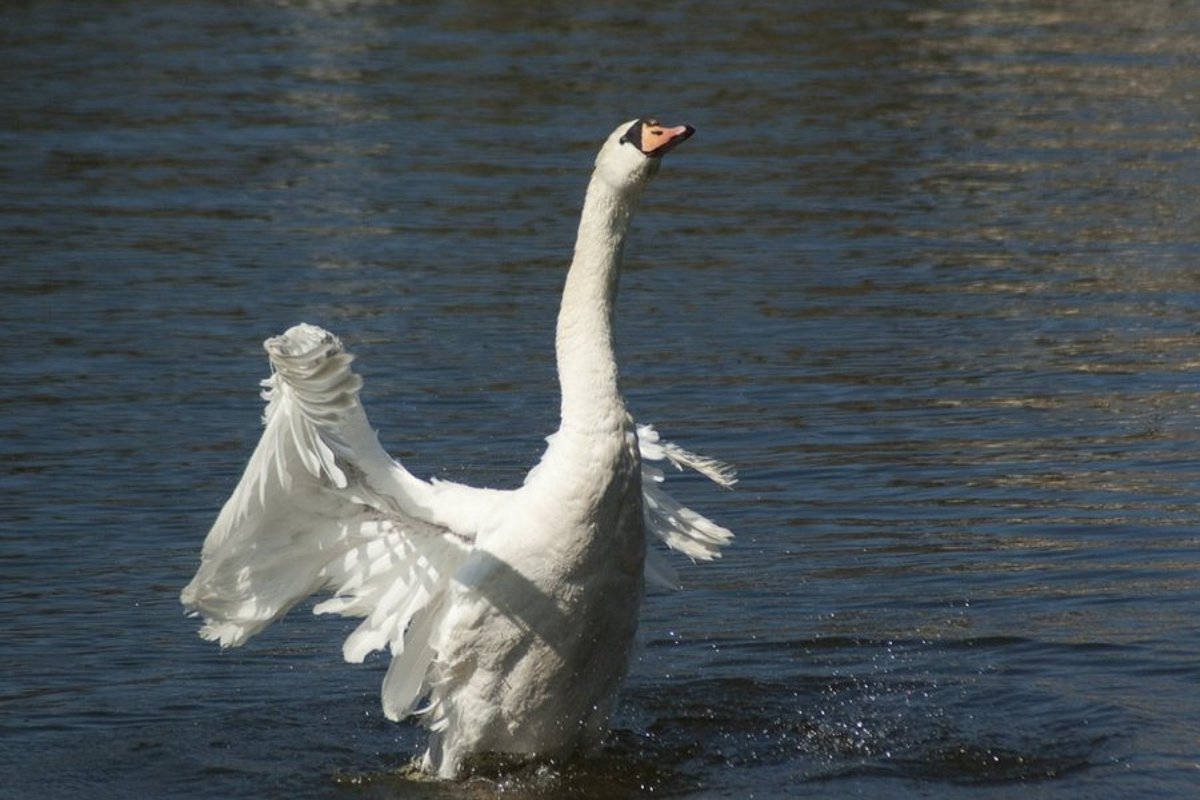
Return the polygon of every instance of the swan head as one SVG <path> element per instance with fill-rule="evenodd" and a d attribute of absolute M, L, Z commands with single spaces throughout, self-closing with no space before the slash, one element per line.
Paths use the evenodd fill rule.
<path fill-rule="evenodd" d="M 690 125 L 665 126 L 649 116 L 622 123 L 608 138 L 598 154 L 595 166 L 597 175 L 618 191 L 639 191 L 658 171 L 663 155 L 691 136 L 696 130 Z"/>

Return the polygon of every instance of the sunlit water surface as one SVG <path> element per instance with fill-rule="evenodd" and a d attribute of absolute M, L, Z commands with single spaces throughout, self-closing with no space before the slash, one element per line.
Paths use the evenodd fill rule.
<path fill-rule="evenodd" d="M 543 4 L 448 2 L 420 6 L 334 2 L 7 3 L 0 12 L 0 320 L 0 795 L 7 797 L 642 797 L 1194 797 L 1200 789 L 1200 572 L 1197 368 L 1200 364 L 1200 17 L 1179 3 L 997 2 Z M 648 598 L 643 639 L 607 749 L 597 760 L 483 774 L 461 787 L 414 781 L 402 769 L 423 747 L 419 728 L 383 721 L 376 694 L 386 663 L 342 664 L 338 647 L 350 624 L 297 612 L 239 652 L 200 642 L 176 599 L 197 564 L 200 543 L 258 436 L 261 340 L 302 319 L 334 329 L 360 357 L 367 407 L 387 446 L 418 474 L 515 486 L 556 423 L 552 324 L 590 159 L 616 122 L 647 112 L 694 124 L 700 133 L 667 159 L 629 242 L 618 320 L 623 382 L 634 413 L 689 447 L 737 463 L 743 480 L 732 494 L 683 477 L 676 492 L 739 534 L 722 562 L 682 567 L 687 590 Z"/>

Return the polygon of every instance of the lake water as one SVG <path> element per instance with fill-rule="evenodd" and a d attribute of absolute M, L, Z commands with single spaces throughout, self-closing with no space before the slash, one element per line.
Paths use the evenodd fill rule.
<path fill-rule="evenodd" d="M 27 798 L 780 797 L 1094 798 L 1193 797 L 1200 793 L 1200 116 L 1200 13 L 1174 2 L 747 2 L 573 3 L 170 2 L 20 2 L 0 8 L 0 409 L 0 797 Z M 739 534 L 721 562 L 682 568 L 686 591 L 650 595 L 643 616 L 644 645 L 625 688 L 611 743 L 597 761 L 442 785 L 409 781 L 396 772 L 423 747 L 419 728 L 383 721 L 376 696 L 386 663 L 342 664 L 339 643 L 352 624 L 297 612 L 242 649 L 223 653 L 199 639 L 176 598 L 197 565 L 200 543 L 257 439 L 263 339 L 302 319 L 335 330 L 358 355 L 368 409 L 387 447 L 417 473 L 515 486 L 557 422 L 552 340 L 556 304 L 593 152 L 617 122 L 648 112 L 697 126 L 697 135 L 667 159 L 629 241 L 618 321 L 623 383 L 634 414 L 684 445 L 737 464 L 742 480 L 733 493 L 681 478 L 676 493 Z"/>

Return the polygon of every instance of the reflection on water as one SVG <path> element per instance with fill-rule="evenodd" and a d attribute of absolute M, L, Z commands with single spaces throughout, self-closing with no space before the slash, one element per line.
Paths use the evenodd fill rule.
<path fill-rule="evenodd" d="M 0 218 L 4 312 L 0 601 L 8 667 L 0 672 L 0 759 L 13 793 L 111 797 L 149 789 L 178 796 L 644 796 L 1007 796 L 1030 789 L 1076 797 L 1188 796 L 1196 790 L 1200 574 L 1197 552 L 1197 224 L 1200 19 L 1178 4 L 1045 3 L 717 4 L 703 1 L 637 8 L 454 2 L 423 6 L 363 2 L 20 4 L 0 11 L 7 33 L 0 45 Z M 243 652 L 219 653 L 197 639 L 175 604 L 203 536 L 256 438 L 262 339 L 300 320 L 328 325 L 359 353 L 370 413 L 388 447 L 418 473 L 515 485 L 555 424 L 552 320 L 590 158 L 615 121 L 652 111 L 700 130 L 648 195 L 628 253 L 618 320 L 624 384 L 635 413 L 671 437 L 740 466 L 739 491 L 720 496 L 684 482 L 685 498 L 740 534 L 724 561 L 686 571 L 687 592 L 649 597 L 643 653 L 630 678 L 611 746 L 597 761 L 484 775 L 465 789 L 414 782 L 394 773 L 420 750 L 420 732 L 379 717 L 380 663 L 341 665 L 339 623 L 297 614 Z"/>

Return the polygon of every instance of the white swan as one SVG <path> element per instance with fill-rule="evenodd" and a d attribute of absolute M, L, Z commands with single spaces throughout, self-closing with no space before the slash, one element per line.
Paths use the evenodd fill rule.
<path fill-rule="evenodd" d="M 274 372 L 265 382 L 265 431 L 241 479 L 205 540 L 201 566 L 180 597 L 186 608 L 206 618 L 200 634 L 225 646 L 239 646 L 302 599 L 323 588 L 334 591 L 314 612 L 366 617 L 342 646 L 346 661 L 359 663 L 372 651 L 389 647 L 392 659 L 381 689 L 384 713 L 393 721 L 416 713 L 432 733 L 422 768 L 453 779 L 476 754 L 559 757 L 600 743 L 631 655 L 645 578 L 674 584 L 673 570 L 646 547 L 648 534 L 694 559 L 713 559 L 732 533 L 671 499 L 660 487 L 664 474 L 648 460 L 696 469 L 724 487 L 736 482 L 732 469 L 664 442 L 649 426 L 635 427 L 619 394 L 612 340 L 612 317 L 622 250 L 632 211 L 665 153 L 693 134 L 691 126 L 665 127 L 648 118 L 620 125 L 600 149 L 587 193 L 557 323 L 557 363 L 562 395 L 560 427 L 521 487 L 507 492 L 416 478 L 383 451 L 358 399 L 361 380 L 336 336 L 303 323 L 264 343 Z"/>

